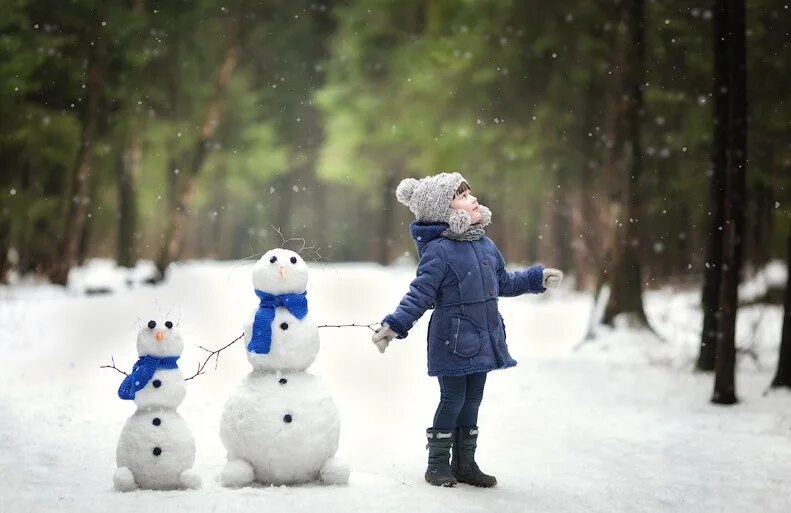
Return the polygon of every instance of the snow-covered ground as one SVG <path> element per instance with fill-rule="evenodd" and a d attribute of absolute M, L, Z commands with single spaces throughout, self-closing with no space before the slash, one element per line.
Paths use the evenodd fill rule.
<path fill-rule="evenodd" d="M 1 513 L 187 511 L 193 513 L 230 511 L 347 512 L 496 511 L 507 512 L 791 512 L 791 393 L 764 393 L 774 370 L 782 318 L 781 307 L 756 306 L 745 308 L 739 320 L 740 343 L 759 358 L 741 357 L 736 388 L 742 403 L 732 407 L 711 406 L 712 376 L 692 373 L 700 323 L 696 293 L 667 291 L 647 293 L 647 312 L 662 340 L 621 329 L 602 333 L 597 341 L 579 345 L 589 320 L 591 297 L 566 291 L 501 300 L 511 351 L 520 366 L 490 374 L 480 415 L 479 464 L 498 477 L 498 487 L 486 490 L 460 485 L 454 489 L 434 488 L 422 481 L 426 458 L 424 430 L 431 421 L 438 396 L 437 381 L 425 375 L 426 314 L 406 340 L 394 342 L 383 356 L 374 348 L 366 328 L 322 328 L 322 351 L 312 369 L 332 391 L 343 418 L 339 455 L 351 463 L 352 477 L 348 487 L 255 487 L 236 490 L 223 489 L 215 479 L 226 460 L 217 427 L 223 402 L 250 368 L 239 343 L 222 353 L 218 367 L 188 382 L 188 394 L 179 411 L 194 430 L 197 446 L 196 470 L 204 477 L 204 489 L 193 491 L 115 493 L 112 487 L 117 437 L 134 404 L 119 400 L 116 394 L 122 375 L 100 367 L 114 358 L 119 367 L 128 369 L 136 358 L 135 339 L 138 326 L 150 318 L 174 320 L 182 331 L 186 346 L 179 365 L 188 376 L 205 356 L 197 345 L 218 348 L 239 335 L 243 319 L 256 303 L 250 284 L 250 266 L 240 263 L 195 262 L 174 267 L 165 285 L 129 287 L 104 264 L 98 267 L 103 276 L 77 275 L 71 290 L 23 283 L 0 289 L 0 503 Z M 366 264 L 313 265 L 309 290 L 310 306 L 320 324 L 374 323 L 395 307 L 414 274 L 414 266 L 384 268 Z M 94 282 L 117 291 L 111 295 L 77 295 Z"/>

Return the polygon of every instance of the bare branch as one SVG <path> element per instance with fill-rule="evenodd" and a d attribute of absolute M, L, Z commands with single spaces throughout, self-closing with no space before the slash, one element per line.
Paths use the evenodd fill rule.
<path fill-rule="evenodd" d="M 204 373 L 204 369 L 212 357 L 215 357 L 216 362 L 215 365 L 215 369 L 216 371 L 220 352 L 229 347 L 240 339 L 244 337 L 244 333 L 235 339 L 221 348 L 216 350 L 211 350 L 202 346 L 197 346 L 201 349 L 208 352 L 209 354 L 205 361 L 199 365 L 195 374 L 185 379 L 185 381 L 190 380 Z"/>
<path fill-rule="evenodd" d="M 375 323 L 373 324 L 369 324 L 365 325 L 357 324 L 334 325 L 321 325 L 317 326 L 318 328 L 331 327 L 337 328 L 344 327 L 364 327 L 370 329 L 370 330 L 375 332 L 374 326 L 375 326 L 379 323 Z"/>
<path fill-rule="evenodd" d="M 119 369 L 115 366 L 114 359 L 115 358 L 111 357 L 111 364 L 109 365 L 104 365 L 99 367 L 102 368 L 108 368 L 113 369 L 117 371 L 125 376 L 129 375 L 125 372 Z"/>

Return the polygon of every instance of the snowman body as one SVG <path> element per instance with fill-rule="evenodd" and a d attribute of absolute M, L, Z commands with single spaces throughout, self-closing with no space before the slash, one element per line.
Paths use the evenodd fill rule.
<path fill-rule="evenodd" d="M 114 484 L 117 491 L 130 491 L 138 488 L 160 490 L 201 487 L 201 478 L 191 470 L 195 457 L 195 441 L 187 424 L 176 410 L 186 395 L 185 379 L 173 362 L 170 368 L 157 368 L 147 381 L 136 378 L 134 371 L 124 383 L 133 382 L 136 389 L 130 398 L 134 400 L 138 410 L 126 421 L 119 437 L 116 453 L 117 470 L 114 476 Z M 150 321 L 138 334 L 138 354 L 154 358 L 177 358 L 184 347 L 178 334 L 172 331 L 172 323 L 168 322 L 158 329 L 155 321 Z"/>
<path fill-rule="evenodd" d="M 253 467 L 255 481 L 272 484 L 293 484 L 319 480 L 321 471 L 337 450 L 340 431 L 340 419 L 334 402 L 316 377 L 305 372 L 287 373 L 254 372 L 246 377 L 234 395 L 226 403 L 221 422 L 221 437 L 231 459 L 244 459 Z"/>
<path fill-rule="evenodd" d="M 118 467 L 129 469 L 138 487 L 145 489 L 161 490 L 174 489 L 185 487 L 182 481 L 182 473 L 192 467 L 195 457 L 195 442 L 188 425 L 175 410 L 166 408 L 138 409 L 126 422 L 119 438 L 116 455 Z"/>
<path fill-rule="evenodd" d="M 347 484 L 349 475 L 348 467 L 334 456 L 337 450 L 340 432 L 340 418 L 336 405 L 319 379 L 306 371 L 316 358 L 319 348 L 318 329 L 308 313 L 299 318 L 287 306 L 274 306 L 271 324 L 270 343 L 263 353 L 259 347 L 252 347 L 257 308 L 245 326 L 245 349 L 253 370 L 226 402 L 220 422 L 220 437 L 227 451 L 228 462 L 219 479 L 226 486 L 242 486 L 255 481 L 266 484 L 298 484 L 317 480 L 327 484 Z M 297 254 L 281 248 L 266 253 L 256 265 L 252 275 L 255 288 L 273 294 L 304 294 L 307 281 L 307 267 Z"/>

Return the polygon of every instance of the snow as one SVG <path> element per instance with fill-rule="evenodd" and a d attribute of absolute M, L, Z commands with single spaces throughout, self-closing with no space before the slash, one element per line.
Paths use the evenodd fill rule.
<path fill-rule="evenodd" d="M 776 260 L 770 262 L 756 273 L 754 277 L 739 286 L 739 296 L 742 301 L 746 301 L 753 300 L 762 296 L 767 293 L 769 289 L 775 289 L 784 290 L 787 279 L 787 272 L 785 264 L 781 261 Z"/>
<path fill-rule="evenodd" d="M 364 328 L 321 328 L 322 350 L 311 369 L 329 389 L 342 417 L 338 456 L 350 464 L 352 472 L 349 486 L 248 487 L 236 490 L 223 488 L 217 480 L 226 460 L 218 432 L 222 405 L 251 367 L 239 342 L 221 354 L 218 366 L 187 383 L 188 393 L 179 410 L 195 436 L 197 451 L 194 468 L 205 480 L 202 490 L 118 493 L 113 490 L 116 444 L 124 422 L 134 411 L 134 405 L 115 396 L 122 375 L 99 367 L 111 361 L 128 370 L 136 359 L 135 340 L 139 324 L 166 316 L 177 324 L 186 345 L 179 365 L 189 377 L 206 356 L 197 346 L 218 348 L 240 335 L 245 318 L 257 302 L 250 285 L 251 265 L 242 263 L 194 262 L 174 266 L 164 285 L 114 288 L 115 294 L 86 296 L 47 285 L 24 282 L 0 289 L 0 348 L 4 369 L 0 377 L 0 512 L 87 512 L 190 511 L 194 513 L 234 511 L 343 512 L 501 511 L 560 512 L 750 511 L 783 512 L 791 511 L 791 394 L 779 390 L 763 395 L 775 369 L 783 308 L 758 304 L 744 309 L 738 320 L 739 346 L 752 349 L 758 360 L 741 357 L 737 379 L 738 406 L 720 407 L 709 404 L 713 377 L 692 372 L 700 322 L 699 293 L 667 289 L 646 294 L 647 315 L 660 338 L 625 328 L 600 332 L 597 341 L 579 345 L 587 327 L 592 297 L 564 290 L 500 300 L 512 353 L 520 365 L 490 375 L 481 409 L 478 460 L 483 470 L 498 476 L 498 487 L 486 490 L 461 485 L 452 489 L 430 487 L 423 480 L 426 458 L 424 430 L 431 421 L 438 396 L 437 382 L 425 375 L 425 336 L 429 315 L 420 320 L 406 340 L 395 340 L 381 356 Z M 318 324 L 375 323 L 395 307 L 414 275 L 414 266 L 384 267 L 368 264 L 312 264 L 308 288 L 311 312 Z M 111 265 L 95 283 L 118 283 Z"/>
<path fill-rule="evenodd" d="M 105 259 L 92 259 L 87 262 L 85 266 L 71 269 L 69 273 L 68 288 L 73 294 L 94 294 L 118 292 L 127 288 L 139 285 L 157 274 L 154 263 L 150 261 L 140 261 L 134 268 L 130 269 L 117 266 L 113 260 Z"/>

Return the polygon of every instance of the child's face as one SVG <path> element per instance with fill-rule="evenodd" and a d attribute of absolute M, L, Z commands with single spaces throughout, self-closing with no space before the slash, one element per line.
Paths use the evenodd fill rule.
<path fill-rule="evenodd" d="M 479 205 L 476 197 L 473 195 L 471 190 L 465 190 L 464 192 L 455 196 L 450 205 L 450 208 L 454 210 L 463 210 L 469 213 L 471 220 L 471 224 L 477 224 L 481 219 L 481 215 L 479 209 Z"/>

